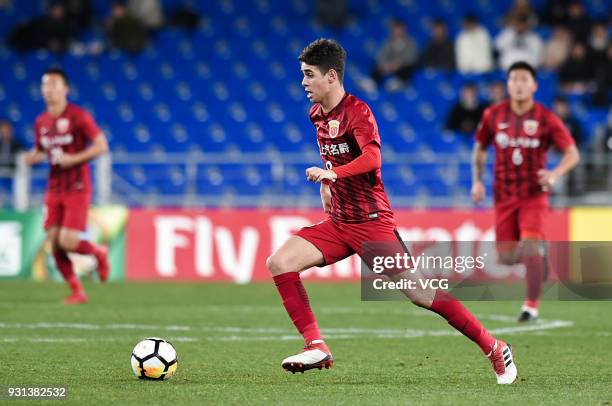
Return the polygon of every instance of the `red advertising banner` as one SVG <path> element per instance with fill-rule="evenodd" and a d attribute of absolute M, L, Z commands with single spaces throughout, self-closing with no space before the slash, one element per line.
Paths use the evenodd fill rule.
<path fill-rule="evenodd" d="M 319 210 L 213 210 L 137 209 L 130 211 L 127 227 L 126 276 L 127 280 L 185 280 L 251 282 L 271 279 L 265 267 L 266 258 L 299 228 L 324 220 L 324 214 Z M 407 241 L 472 241 L 473 247 L 468 246 L 473 252 L 477 252 L 482 241 L 494 241 L 493 218 L 491 211 L 426 210 L 422 211 L 400 210 L 395 213 L 400 235 Z M 360 261 L 357 255 L 330 266 L 309 270 L 303 276 L 315 280 L 358 280 L 360 275 Z M 565 241 L 569 239 L 567 210 L 551 212 L 546 221 L 546 233 L 549 240 Z M 491 258 L 482 277 L 496 279 L 522 277 L 524 270 L 521 265 L 507 266 L 496 264 L 495 258 Z"/>

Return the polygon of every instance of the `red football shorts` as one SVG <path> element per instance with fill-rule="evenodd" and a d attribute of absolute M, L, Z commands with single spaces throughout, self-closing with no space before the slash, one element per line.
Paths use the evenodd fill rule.
<path fill-rule="evenodd" d="M 302 228 L 296 235 L 310 242 L 324 255 L 324 265 L 330 265 L 354 254 L 358 254 L 372 270 L 374 256 L 394 256 L 398 253 L 408 252 L 401 239 L 396 229 L 395 223 L 390 216 L 382 216 L 378 219 L 360 223 L 348 223 L 336 222 L 329 218 L 319 223 Z"/>
<path fill-rule="evenodd" d="M 90 193 L 71 193 L 62 195 L 50 194 L 45 195 L 45 202 L 43 212 L 44 229 L 47 230 L 53 226 L 57 226 L 63 228 L 85 231 L 87 223 L 88 210 L 91 198 Z"/>
<path fill-rule="evenodd" d="M 548 194 L 541 194 L 536 196 L 528 198 L 518 198 L 506 199 L 495 204 L 495 223 L 496 239 L 499 248 L 503 251 L 503 246 L 508 245 L 508 249 L 512 248 L 511 244 L 504 244 L 504 242 L 520 241 L 522 238 L 539 239 L 545 239 L 543 227 L 545 217 L 549 210 Z"/>

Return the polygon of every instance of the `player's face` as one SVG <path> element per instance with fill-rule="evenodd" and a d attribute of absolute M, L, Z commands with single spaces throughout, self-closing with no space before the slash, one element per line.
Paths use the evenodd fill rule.
<path fill-rule="evenodd" d="M 537 84 L 529 71 L 521 69 L 516 69 L 511 72 L 508 78 L 507 85 L 510 98 L 515 101 L 527 101 L 533 98 L 533 96 L 537 89 Z"/>
<path fill-rule="evenodd" d="M 330 90 L 330 86 L 333 80 L 330 80 L 329 73 L 322 74 L 318 67 L 301 62 L 301 70 L 303 74 L 302 85 L 306 92 L 308 99 L 313 103 L 321 102 Z"/>
<path fill-rule="evenodd" d="M 68 88 L 61 75 L 55 74 L 46 74 L 42 76 L 41 85 L 41 91 L 44 99 L 46 103 L 58 103 L 66 100 L 68 92 Z"/>

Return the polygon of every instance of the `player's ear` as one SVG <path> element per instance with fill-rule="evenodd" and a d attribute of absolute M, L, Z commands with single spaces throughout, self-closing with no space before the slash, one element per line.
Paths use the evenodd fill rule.
<path fill-rule="evenodd" d="M 330 69 L 328 72 L 327 77 L 328 75 L 328 83 L 331 84 L 336 80 L 337 80 L 337 73 L 334 69 Z"/>

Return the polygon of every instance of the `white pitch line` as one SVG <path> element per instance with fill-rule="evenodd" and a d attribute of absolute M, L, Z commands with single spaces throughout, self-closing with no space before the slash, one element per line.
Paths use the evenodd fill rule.
<path fill-rule="evenodd" d="M 570 321 L 558 320 L 551 320 L 553 321 L 537 323 L 529 325 L 524 325 L 512 327 L 504 327 L 492 329 L 489 331 L 493 334 L 509 334 L 527 332 L 548 330 L 552 329 L 570 327 L 574 326 L 574 323 Z"/>
<path fill-rule="evenodd" d="M 9 343 L 19 343 L 23 342 L 39 344 L 44 343 L 73 343 L 96 342 L 133 342 L 134 338 L 104 337 L 87 338 L 75 337 L 6 337 L 0 338 L 0 342 Z M 199 340 L 194 337 L 170 337 L 166 339 L 171 342 L 196 342 Z"/>
<path fill-rule="evenodd" d="M 209 341 L 256 341 L 295 340 L 302 339 L 299 335 L 293 334 L 285 328 L 256 328 L 224 326 L 209 326 L 197 327 L 177 325 L 161 326 L 126 323 L 122 324 L 99 324 L 52 322 L 26 323 L 0 323 L 0 329 L 54 329 L 99 330 L 153 330 L 176 331 L 202 331 L 212 333 L 230 333 L 230 335 L 204 338 Z M 429 336 L 452 336 L 462 334 L 451 329 L 435 330 L 404 329 L 396 328 L 352 328 L 333 328 L 323 329 L 324 334 L 331 339 L 382 338 L 415 338 Z M 541 320 L 534 324 L 493 328 L 490 332 L 497 335 L 502 334 L 517 334 L 563 328 L 572 327 L 575 323 L 565 320 Z M 95 341 L 126 341 L 130 338 L 105 337 L 89 338 L 27 338 L 23 339 L 7 337 L 2 342 L 12 342 L 25 341 L 33 343 L 56 343 Z M 515 323 L 515 319 L 505 315 L 488 315 L 489 319 Z M 197 341 L 196 337 L 175 337 L 173 341 Z"/>
<path fill-rule="evenodd" d="M 12 323 L 12 324 L 0 322 L 0 328 L 11 329 L 59 329 L 96 330 L 154 330 L 177 331 L 187 331 L 191 330 L 191 326 L 170 325 L 166 326 L 158 325 L 130 324 L 110 324 L 104 325 L 96 324 L 76 323 L 54 322 L 22 323 Z"/>
<path fill-rule="evenodd" d="M 314 314 L 340 314 L 369 315 L 395 315 L 413 317 L 411 316 L 422 317 L 440 317 L 435 313 L 424 309 L 416 308 L 406 301 L 398 302 L 398 307 L 380 309 L 369 307 L 321 307 L 313 306 Z M 229 305 L 225 306 L 215 305 L 207 305 L 202 307 L 205 311 L 229 313 L 275 313 L 284 314 L 282 307 L 276 306 L 252 305 L 254 306 L 238 305 Z M 483 314 L 477 313 L 477 318 L 481 320 L 488 320 L 516 323 L 516 317 L 507 315 L 489 314 Z"/>
<path fill-rule="evenodd" d="M 376 329 L 354 328 L 349 328 L 345 329 L 322 329 L 322 333 L 329 339 L 381 338 L 394 339 L 429 337 L 458 336 L 462 333 L 451 329 L 437 330 L 401 329 Z M 575 324 L 569 321 L 557 320 L 554 320 L 530 325 L 525 325 L 493 329 L 489 330 L 492 334 L 503 334 L 510 335 L 554 329 L 571 327 Z M 298 340 L 303 338 L 298 335 L 289 335 L 285 334 L 260 336 L 235 335 L 216 337 L 208 337 L 208 341 L 273 341 Z M 252 333 L 254 329 L 233 327 L 228 329 L 220 328 L 214 331 L 224 331 L 236 333 Z M 256 329 L 261 333 L 265 332 L 272 333 L 279 332 L 278 329 Z"/>

